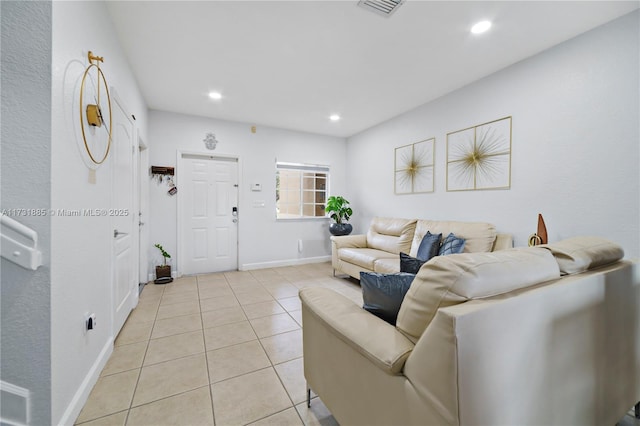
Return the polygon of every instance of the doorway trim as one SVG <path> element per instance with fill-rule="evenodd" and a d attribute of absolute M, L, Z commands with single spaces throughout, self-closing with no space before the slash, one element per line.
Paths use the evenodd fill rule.
<path fill-rule="evenodd" d="M 238 209 L 242 213 L 242 191 L 240 190 L 243 186 L 242 181 L 243 172 L 242 171 L 242 165 L 240 156 L 232 154 L 222 154 L 210 152 L 183 150 L 176 150 L 176 169 L 174 178 L 174 182 L 178 189 L 176 196 L 176 207 L 177 212 L 176 217 L 176 250 L 177 254 L 176 271 L 176 276 L 180 278 L 183 274 L 183 258 L 184 248 L 182 247 L 183 241 L 182 237 L 184 232 L 182 224 L 183 213 L 183 209 L 180 188 L 180 170 L 184 169 L 183 156 L 200 157 L 215 160 L 215 159 L 226 160 L 236 160 L 238 167 Z M 240 256 L 240 232 L 242 221 L 241 219 L 238 224 L 237 239 L 237 269 L 242 264 L 242 260 Z"/>
<path fill-rule="evenodd" d="M 136 202 L 136 210 L 133 224 L 142 222 L 143 225 L 138 225 L 139 234 L 138 249 L 139 256 L 138 263 L 138 281 L 140 286 L 145 284 L 153 279 L 148 263 L 149 255 L 149 184 L 148 178 L 149 162 L 149 154 L 148 147 L 142 137 L 138 128 L 137 139 L 137 159 L 136 157 L 137 173 L 136 188 L 138 192 L 138 196 Z M 147 171 L 147 173 L 142 172 Z"/>

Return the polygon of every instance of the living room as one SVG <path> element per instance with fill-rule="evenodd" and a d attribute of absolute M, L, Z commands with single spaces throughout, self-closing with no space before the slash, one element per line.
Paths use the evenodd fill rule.
<path fill-rule="evenodd" d="M 639 91 L 639 32 L 637 2 L 629 2 L 629 13 L 414 108 L 347 137 L 306 132 L 263 125 L 149 109 L 140 88 L 142 77 L 134 74 L 110 16 L 109 7 L 101 2 L 57 2 L 31 5 L 24 12 L 2 5 L 3 32 L 18 31 L 6 22 L 10 16 L 29 30 L 33 19 L 39 29 L 16 45 L 30 51 L 36 45 L 39 55 L 25 55 L 23 66 L 34 81 L 46 80 L 20 96 L 52 120 L 35 123 L 26 137 L 22 126 L 10 133 L 3 124 L 3 141 L 24 138 L 40 150 L 35 163 L 31 152 L 13 152 L 3 147 L 3 207 L 24 207 L 26 193 L 29 204 L 56 209 L 108 208 L 112 190 L 109 167 L 98 167 L 91 173 L 83 160 L 68 105 L 78 96 L 73 86 L 85 65 L 88 48 L 105 57 L 104 71 L 119 97 L 135 117 L 137 136 L 148 148 L 148 165 L 177 167 L 178 152 L 206 152 L 202 141 L 208 132 L 214 132 L 219 142 L 214 153 L 234 155 L 241 159 L 240 215 L 238 269 L 245 270 L 329 260 L 331 251 L 326 221 L 275 221 L 275 161 L 331 165 L 331 193 L 344 195 L 354 208 L 354 233 L 365 232 L 374 216 L 490 222 L 514 237 L 514 246 L 526 246 L 530 234 L 534 232 L 538 213 L 544 214 L 551 242 L 577 235 L 599 235 L 621 244 L 627 258 L 640 258 Z M 34 220 L 30 224 L 41 234 L 48 266 L 32 278 L 3 265 L 2 379 L 32 390 L 33 424 L 72 423 L 109 355 L 115 335 L 100 326 L 89 336 L 78 325 L 87 311 L 94 311 L 99 319 L 109 319 L 111 286 L 110 251 L 113 230 L 108 218 L 52 218 L 49 222 Z M 512 119 L 509 189 L 447 192 L 447 134 L 505 117 Z M 434 192 L 401 196 L 394 193 L 394 149 L 435 137 Z M 148 179 L 149 275 L 158 259 L 152 243 L 161 242 L 173 255 L 179 251 L 176 197 L 167 195 L 167 185 Z M 28 281 L 41 289 L 6 288 L 5 280 Z M 3 58 L 3 115 L 7 93 L 25 91 L 7 83 Z M 27 121 L 28 115 L 14 110 L 4 120 Z M 261 184 L 261 191 L 249 190 L 254 183 Z M 34 322 L 31 312 L 40 312 Z M 19 313 L 9 307 L 22 306 Z M 19 178 L 29 171 L 30 179 Z"/>

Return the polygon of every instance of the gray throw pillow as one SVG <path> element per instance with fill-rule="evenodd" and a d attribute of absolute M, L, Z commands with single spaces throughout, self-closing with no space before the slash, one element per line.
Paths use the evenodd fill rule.
<path fill-rule="evenodd" d="M 440 256 L 444 255 L 457 254 L 463 252 L 466 240 L 462 238 L 457 237 L 451 232 L 443 241 L 439 251 Z"/>
<path fill-rule="evenodd" d="M 436 234 L 431 234 L 430 231 L 427 231 L 420 244 L 416 255 L 417 259 L 424 261 L 428 261 L 439 253 L 441 238 L 442 240 L 442 233 Z"/>
<path fill-rule="evenodd" d="M 391 324 L 395 325 L 398 313 L 403 300 L 415 276 L 414 274 L 403 273 L 389 274 L 383 274 L 372 272 L 360 272 L 360 282 L 363 294 L 363 308 L 368 311 Z"/>
<path fill-rule="evenodd" d="M 400 272 L 406 273 L 417 274 L 422 265 L 427 262 L 413 257 L 405 253 L 401 252 L 400 255 Z"/>

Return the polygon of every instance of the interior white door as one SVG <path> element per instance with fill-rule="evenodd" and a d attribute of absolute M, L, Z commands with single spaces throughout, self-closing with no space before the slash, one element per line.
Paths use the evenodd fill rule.
<path fill-rule="evenodd" d="M 137 262 L 136 251 L 134 243 L 134 232 L 139 232 L 133 225 L 135 216 L 133 191 L 134 187 L 134 123 L 118 98 L 114 97 L 113 109 L 112 150 L 111 157 L 113 190 L 111 208 L 108 212 L 111 217 L 113 233 L 112 285 L 113 309 L 112 331 L 114 336 L 118 334 L 134 305 L 137 294 L 137 275 L 135 266 Z"/>
<path fill-rule="evenodd" d="M 182 156 L 182 170 L 180 170 L 182 219 L 182 251 L 183 255 L 182 274 L 197 274 L 222 271 L 237 270 L 238 183 L 238 163 L 236 158 L 227 158 L 187 155 Z"/>

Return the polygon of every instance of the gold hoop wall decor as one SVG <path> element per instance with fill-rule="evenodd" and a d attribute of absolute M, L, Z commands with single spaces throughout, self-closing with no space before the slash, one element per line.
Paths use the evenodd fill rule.
<path fill-rule="evenodd" d="M 100 63 L 103 62 L 103 57 L 95 56 L 89 50 L 88 55 L 89 63 L 83 75 L 80 90 L 80 122 L 85 149 L 91 160 L 98 165 L 103 163 L 108 156 L 111 144 L 112 124 L 112 117 L 111 100 L 106 79 L 104 74 L 100 67 Z M 105 146 L 104 153 L 101 158 L 92 151 L 101 146 Z M 106 134 L 101 137 L 98 133 L 99 128 L 105 129 Z M 104 94 L 107 96 L 102 96 L 101 91 L 101 86 L 104 86 Z M 108 116 L 106 119 L 102 111 L 108 111 Z M 95 77 L 90 73 L 95 67 Z M 94 137 L 88 141 L 87 139 L 92 133 Z"/>

